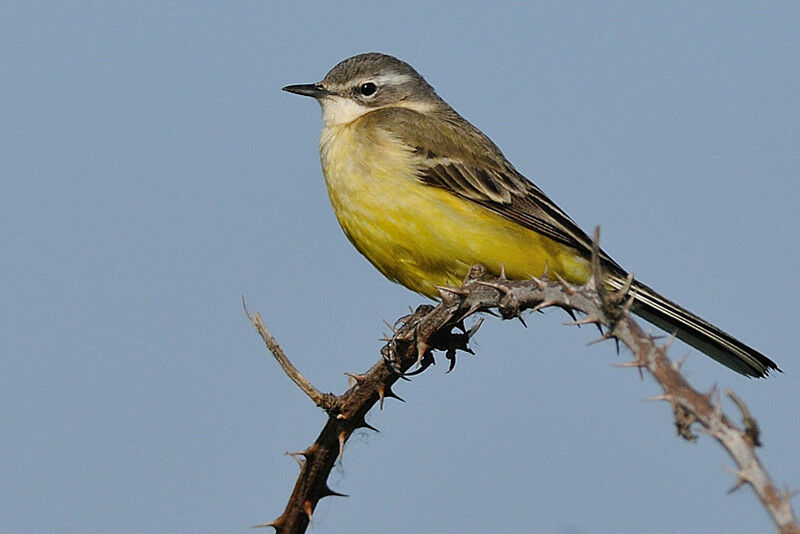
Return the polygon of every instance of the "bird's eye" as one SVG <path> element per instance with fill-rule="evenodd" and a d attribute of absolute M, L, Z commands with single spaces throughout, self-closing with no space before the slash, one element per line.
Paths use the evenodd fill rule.
<path fill-rule="evenodd" d="M 367 82 L 360 85 L 358 89 L 360 94 L 364 96 L 369 96 L 373 95 L 376 91 L 378 86 L 371 82 Z"/>

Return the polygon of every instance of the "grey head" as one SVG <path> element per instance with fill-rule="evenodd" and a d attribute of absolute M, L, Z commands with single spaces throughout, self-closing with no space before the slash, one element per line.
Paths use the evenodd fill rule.
<path fill-rule="evenodd" d="M 348 123 L 362 115 L 378 108 L 393 106 L 400 106 L 423 111 L 446 105 L 438 96 L 433 88 L 408 64 L 392 56 L 379 53 L 368 53 L 355 56 L 342 61 L 330 70 L 323 80 L 315 84 L 287 85 L 283 90 L 293 93 L 316 98 L 322 106 L 325 125 L 329 126 Z"/>

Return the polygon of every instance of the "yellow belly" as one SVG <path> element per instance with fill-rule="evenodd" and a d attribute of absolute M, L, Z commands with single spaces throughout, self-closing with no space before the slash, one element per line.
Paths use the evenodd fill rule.
<path fill-rule="evenodd" d="M 492 273 L 499 274 L 503 265 L 508 277 L 520 279 L 541 275 L 547 265 L 550 270 L 575 283 L 587 282 L 590 272 L 589 263 L 572 249 L 545 237 L 472 202 L 455 196 L 445 190 L 422 184 L 414 177 L 410 155 L 405 149 L 380 133 L 368 135 L 358 129 L 357 122 L 353 124 L 324 128 L 320 143 L 320 153 L 329 196 L 337 218 L 346 235 L 358 250 L 388 278 L 429 297 L 438 296 L 435 286 L 459 286 L 471 265 L 482 264 Z"/>

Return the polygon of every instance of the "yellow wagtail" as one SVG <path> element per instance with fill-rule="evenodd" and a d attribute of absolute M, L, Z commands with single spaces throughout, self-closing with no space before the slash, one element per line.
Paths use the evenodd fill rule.
<path fill-rule="evenodd" d="M 431 298 L 438 296 L 436 286 L 459 286 L 471 265 L 481 264 L 497 276 L 503 267 L 508 278 L 522 279 L 542 275 L 546 268 L 573 283 L 582 284 L 590 278 L 591 239 L 535 185 L 516 170 L 488 137 L 453 110 L 409 64 L 385 54 L 369 53 L 349 58 L 336 65 L 320 83 L 286 86 L 283 90 L 316 98 L 321 105 L 324 125 L 320 137 L 320 157 L 330 199 L 338 220 L 349 240 L 386 277 Z M 635 300 L 632 311 L 741 374 L 762 377 L 778 367 L 772 360 L 635 280 L 632 289 Z M 604 281 L 612 290 L 622 288 L 627 272 L 601 250 Z"/>

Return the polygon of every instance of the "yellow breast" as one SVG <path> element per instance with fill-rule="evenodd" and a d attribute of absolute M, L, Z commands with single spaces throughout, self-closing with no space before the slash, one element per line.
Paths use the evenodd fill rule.
<path fill-rule="evenodd" d="M 425 185 L 416 178 L 413 152 L 381 130 L 363 128 L 357 120 L 350 124 L 324 127 L 320 141 L 321 162 L 331 203 L 339 223 L 354 246 L 387 277 L 415 291 L 431 297 L 438 295 L 435 286 L 459 286 L 471 265 L 481 263 L 497 275 L 503 265 L 510 278 L 523 278 L 541 275 L 546 265 L 570 281 L 584 283 L 590 274 L 588 262 L 569 248 L 542 236 L 475 203 L 455 196 L 446 190 Z"/>

